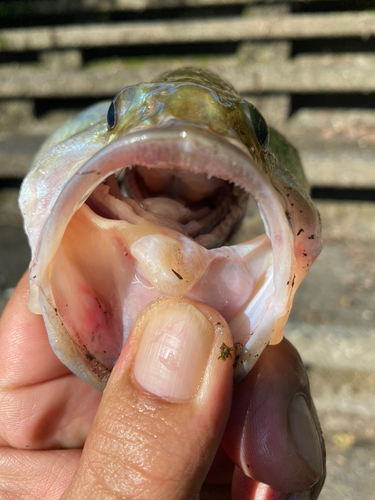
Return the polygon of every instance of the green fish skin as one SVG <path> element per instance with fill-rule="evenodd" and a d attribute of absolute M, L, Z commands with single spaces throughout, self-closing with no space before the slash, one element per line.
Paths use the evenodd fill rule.
<path fill-rule="evenodd" d="M 163 297 L 187 298 L 205 302 L 225 317 L 237 342 L 235 379 L 239 380 L 247 374 L 267 344 L 279 342 L 292 305 L 294 294 L 321 250 L 321 229 L 319 215 L 309 196 L 308 185 L 297 151 L 282 134 L 270 127 L 257 109 L 241 97 L 232 86 L 213 73 L 193 68 L 185 68 L 160 75 L 155 81 L 123 88 L 111 102 L 101 102 L 80 113 L 51 135 L 42 146 L 21 188 L 20 205 L 32 253 L 30 268 L 30 311 L 43 315 L 52 347 L 61 360 L 76 374 L 98 389 L 103 389 L 135 320 L 149 304 Z M 264 234 L 244 241 L 239 237 L 248 199 L 256 203 L 264 225 Z"/>

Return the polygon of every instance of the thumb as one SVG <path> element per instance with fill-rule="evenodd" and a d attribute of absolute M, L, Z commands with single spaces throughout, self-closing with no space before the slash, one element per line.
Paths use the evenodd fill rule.
<path fill-rule="evenodd" d="M 232 341 L 229 329 L 222 317 L 215 311 L 204 304 L 187 299 L 161 299 L 149 306 L 136 321 L 109 380 L 92 427 L 89 433 L 76 474 L 62 498 L 71 500 L 129 498 L 160 500 L 198 498 L 199 491 L 219 445 L 229 414 L 231 402 L 233 371 L 231 358 L 219 359 L 222 342 L 231 347 Z"/>

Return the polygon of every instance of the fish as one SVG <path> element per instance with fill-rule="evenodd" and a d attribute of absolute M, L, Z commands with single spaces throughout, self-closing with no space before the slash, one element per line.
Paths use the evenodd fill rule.
<path fill-rule="evenodd" d="M 239 381 L 249 372 L 266 346 L 280 342 L 296 291 L 320 252 L 322 243 L 320 216 L 309 195 L 309 188 L 298 153 L 283 135 L 268 125 L 256 107 L 241 97 L 234 87 L 212 72 L 194 68 L 184 68 L 163 74 L 151 82 L 125 87 L 110 101 L 99 102 L 78 114 L 52 134 L 42 146 L 21 186 L 19 202 L 31 250 L 29 308 L 34 314 L 42 314 L 52 348 L 58 357 L 78 376 L 99 390 L 103 390 L 134 322 L 147 307 L 163 297 L 187 298 L 204 302 L 219 312 L 230 326 L 235 347 L 234 379 Z M 239 237 L 250 206 L 255 206 L 263 223 L 261 232 L 253 237 Z"/>

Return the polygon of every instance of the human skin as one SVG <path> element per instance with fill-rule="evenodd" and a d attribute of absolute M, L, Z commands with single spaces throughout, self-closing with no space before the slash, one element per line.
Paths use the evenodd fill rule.
<path fill-rule="evenodd" d="M 25 275 L 12 295 L 0 321 L 0 497 L 8 500 L 38 498 L 48 499 L 164 499 L 232 498 L 238 500 L 305 500 L 317 498 L 325 478 L 324 445 L 309 389 L 306 373 L 297 351 L 285 340 L 278 345 L 267 347 L 250 374 L 233 388 L 233 358 L 219 359 L 222 342 L 231 347 L 231 332 L 215 311 L 192 301 L 173 301 L 164 306 L 161 316 L 156 309 L 134 327 L 113 371 L 103 395 L 72 374 L 57 358 L 50 347 L 42 318 L 29 312 L 27 307 L 28 283 Z M 198 319 L 184 324 L 187 331 L 197 320 L 197 328 L 205 331 L 209 340 L 202 346 L 200 337 L 196 341 L 204 363 L 203 375 L 198 377 L 197 388 L 191 387 L 192 376 L 168 394 L 169 388 L 147 378 L 152 352 L 145 363 L 141 340 L 144 335 L 153 335 L 149 325 L 158 330 L 158 321 L 170 325 L 170 317 L 182 318 L 179 310 L 188 316 L 193 312 Z M 191 361 L 192 370 L 199 369 L 199 355 Z M 247 468 L 253 479 L 245 476 L 239 466 Z M 227 456 L 237 464 L 233 475 L 233 464 Z"/>

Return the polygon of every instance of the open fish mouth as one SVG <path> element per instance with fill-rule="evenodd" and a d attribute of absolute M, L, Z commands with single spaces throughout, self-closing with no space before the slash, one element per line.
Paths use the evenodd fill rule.
<path fill-rule="evenodd" d="M 279 335 L 289 313 L 295 278 L 294 236 L 286 212 L 285 201 L 268 176 L 240 143 L 227 141 L 198 126 L 175 125 L 135 131 L 118 138 L 98 151 L 64 180 L 58 196 L 43 225 L 30 268 L 31 302 L 39 302 L 53 349 L 64 363 L 76 374 L 99 389 L 103 389 L 135 319 L 152 302 L 163 296 L 192 298 L 205 302 L 222 314 L 230 326 L 234 339 L 242 348 L 235 371 L 235 378 L 240 379 L 249 371 L 265 346 Z M 245 213 L 249 195 L 257 203 L 265 228 L 265 233 L 249 241 L 230 246 L 225 246 L 239 227 Z"/>

